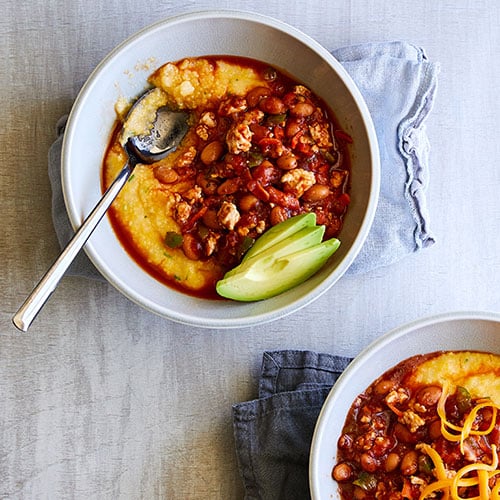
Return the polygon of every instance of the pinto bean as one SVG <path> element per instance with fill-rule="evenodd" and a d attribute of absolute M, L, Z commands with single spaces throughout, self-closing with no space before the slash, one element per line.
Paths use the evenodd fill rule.
<path fill-rule="evenodd" d="M 353 441 L 352 437 L 348 434 L 342 434 L 339 439 L 338 442 L 338 446 L 340 449 L 347 450 L 352 450 L 353 446 Z"/>
<path fill-rule="evenodd" d="M 219 223 L 216 210 L 210 209 L 208 209 L 203 215 L 202 219 L 204 224 L 209 228 L 212 229 L 220 229 L 221 227 Z"/>
<path fill-rule="evenodd" d="M 305 102 L 298 102 L 290 108 L 290 114 L 295 115 L 293 116 L 305 117 L 309 116 L 313 114 L 315 108 L 314 107 L 311 103 Z"/>
<path fill-rule="evenodd" d="M 259 109 L 265 113 L 275 115 L 284 113 L 286 110 L 285 104 L 283 102 L 279 97 L 274 96 L 265 97 L 259 101 Z"/>
<path fill-rule="evenodd" d="M 288 213 L 286 209 L 278 205 L 277 205 L 272 208 L 270 215 L 270 221 L 273 226 L 284 221 L 288 219 Z"/>
<path fill-rule="evenodd" d="M 240 184 L 240 182 L 238 178 L 230 178 L 225 180 L 222 184 L 218 186 L 217 190 L 217 194 L 221 195 L 232 194 L 238 191 Z"/>
<path fill-rule="evenodd" d="M 394 427 L 394 434 L 398 440 L 399 440 L 405 443 L 413 443 L 416 441 L 416 437 L 414 433 L 413 435 L 408 428 L 404 425 L 399 422 L 397 422 Z"/>
<path fill-rule="evenodd" d="M 183 240 L 182 248 L 186 256 L 191 260 L 199 260 L 201 256 L 201 245 L 196 238 L 192 235 L 188 233 L 184 235 Z"/>
<path fill-rule="evenodd" d="M 272 163 L 266 160 L 253 170 L 253 179 L 259 181 L 264 187 L 274 182 L 279 179 L 280 173 L 277 169 Z"/>
<path fill-rule="evenodd" d="M 267 87 L 260 86 L 256 87 L 249 91 L 246 97 L 247 103 L 249 107 L 256 107 L 262 98 L 270 96 L 271 90 Z"/>
<path fill-rule="evenodd" d="M 328 186 L 320 184 L 314 184 L 303 194 L 302 199 L 309 202 L 316 202 L 327 198 L 330 193 Z"/>
<path fill-rule="evenodd" d="M 338 464 L 337 464 L 333 470 L 332 475 L 333 479 L 339 482 L 346 481 L 350 480 L 353 474 L 353 468 L 347 463 L 343 462 Z"/>
<path fill-rule="evenodd" d="M 154 168 L 153 173 L 156 179 L 160 182 L 164 184 L 169 184 L 173 183 L 177 181 L 179 177 L 178 173 L 173 169 L 164 165 L 161 165 Z"/>
<path fill-rule="evenodd" d="M 257 197 L 252 194 L 245 194 L 240 200 L 238 204 L 239 207 L 241 211 L 245 212 L 249 212 L 256 207 L 256 206 L 259 201 Z"/>
<path fill-rule="evenodd" d="M 394 470 L 399 466 L 401 459 L 399 455 L 396 453 L 392 452 L 387 455 L 384 465 L 384 469 L 386 472 L 390 472 Z"/>
<path fill-rule="evenodd" d="M 363 453 L 360 457 L 360 464 L 363 469 L 367 472 L 374 472 L 377 470 L 378 466 L 378 462 L 371 454 L 367 453 Z"/>
<path fill-rule="evenodd" d="M 417 392 L 416 397 L 416 401 L 424 406 L 428 408 L 432 406 L 436 405 L 440 398 L 442 393 L 442 389 L 437 386 L 427 386 L 422 388 Z"/>
<path fill-rule="evenodd" d="M 271 157 L 272 158 L 279 158 L 284 152 L 284 147 L 282 142 L 280 139 L 268 137 L 263 139 L 258 142 L 258 144 L 263 154 Z"/>
<path fill-rule="evenodd" d="M 200 158 L 202 162 L 206 165 L 208 165 L 218 160 L 222 155 L 224 150 L 224 146 L 220 141 L 216 140 L 209 143 L 204 147 L 200 154 Z"/>
<path fill-rule="evenodd" d="M 281 156 L 277 159 L 277 166 L 283 170 L 291 170 L 297 167 L 297 160 L 296 156 L 290 153 L 289 154 L 285 154 Z"/>
<path fill-rule="evenodd" d="M 418 465 L 418 453 L 414 450 L 409 450 L 403 457 L 401 461 L 400 467 L 402 475 L 413 475 L 417 471 Z"/>
<path fill-rule="evenodd" d="M 285 129 L 285 135 L 288 137 L 292 137 L 294 136 L 302 130 L 302 125 L 300 120 L 296 119 L 289 119 L 287 122 Z"/>
<path fill-rule="evenodd" d="M 218 184 L 216 181 L 206 176 L 204 172 L 200 172 L 197 176 L 196 181 L 197 185 L 199 185 L 204 193 L 204 194 L 209 195 L 215 194 L 217 190 Z"/>
<path fill-rule="evenodd" d="M 430 423 L 428 427 L 428 434 L 429 436 L 433 441 L 437 439 L 442 436 L 441 429 L 441 419 L 437 419 Z"/>
<path fill-rule="evenodd" d="M 380 381 L 375 385 L 374 390 L 377 395 L 385 395 L 389 393 L 396 386 L 395 382 L 391 380 L 384 379 Z"/>

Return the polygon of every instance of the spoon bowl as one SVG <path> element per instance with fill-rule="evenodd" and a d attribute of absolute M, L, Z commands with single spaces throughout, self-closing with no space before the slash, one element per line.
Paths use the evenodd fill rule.
<path fill-rule="evenodd" d="M 186 134 L 189 128 L 188 122 L 189 114 L 184 112 L 174 111 L 164 106 L 155 111 L 153 115 L 147 113 L 153 90 L 142 95 L 132 107 L 126 118 L 123 129 L 128 130 L 128 122 L 132 120 L 134 115 L 144 115 L 142 125 L 146 132 L 140 135 L 128 134 L 124 147 L 129 158 L 115 179 L 56 260 L 30 294 L 12 318 L 13 323 L 20 331 L 27 331 L 34 319 L 55 289 L 60 280 L 120 192 L 137 164 L 142 163 L 150 164 L 163 158 L 176 149 Z"/>
<path fill-rule="evenodd" d="M 157 110 L 156 117 L 149 135 L 131 136 L 127 141 L 125 149 L 130 157 L 135 156 L 143 163 L 151 164 L 164 158 L 171 152 L 175 150 L 181 140 L 185 135 L 189 129 L 188 120 L 189 114 L 181 111 L 173 111 L 167 107 L 162 107 Z"/>

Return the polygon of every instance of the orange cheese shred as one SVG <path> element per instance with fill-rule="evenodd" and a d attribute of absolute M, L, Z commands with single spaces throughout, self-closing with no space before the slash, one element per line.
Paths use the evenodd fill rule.
<path fill-rule="evenodd" d="M 499 500 L 500 498 L 500 481 L 497 481 L 496 485 L 493 488 L 491 492 L 492 495 L 491 496 L 492 500 Z"/>
<path fill-rule="evenodd" d="M 428 499 L 435 491 L 441 491 L 443 495 L 443 500 L 467 500 L 459 495 L 459 489 L 473 486 L 477 486 L 479 493 L 473 500 L 500 500 L 500 480 L 497 480 L 494 486 L 490 489 L 490 479 L 500 474 L 498 453 L 496 445 L 492 445 L 492 455 L 491 464 L 483 463 L 473 463 L 465 466 L 456 472 L 447 470 L 441 456 L 437 451 L 428 444 L 423 443 L 419 445 L 419 449 L 426 453 L 433 462 L 436 481 L 425 486 L 420 495 L 420 500 Z M 460 443 L 460 451 L 464 455 L 464 442 L 470 435 L 486 435 L 492 432 L 495 427 L 498 411 L 500 407 L 489 400 L 483 400 L 476 404 L 466 418 L 462 427 L 451 423 L 447 419 L 445 408 L 446 401 L 451 392 L 450 384 L 445 383 L 437 407 L 437 412 L 441 422 L 441 433 L 448 441 Z M 486 430 L 480 431 L 472 428 L 479 411 L 485 408 L 490 408 L 492 412 L 491 422 Z"/>
<path fill-rule="evenodd" d="M 500 482 L 498 482 L 492 490 L 489 486 L 489 480 L 500 473 L 498 466 L 498 453 L 495 445 L 492 445 L 492 452 L 493 460 L 491 465 L 480 463 L 470 464 L 463 467 L 455 473 L 451 473 L 447 472 L 441 457 L 430 445 L 422 444 L 419 448 L 423 451 L 430 457 L 434 464 L 437 478 L 435 482 L 428 484 L 422 491 L 419 498 L 423 500 L 429 497 L 434 491 L 442 491 L 444 500 L 451 498 L 453 500 L 471 500 L 460 496 L 458 492 L 459 488 L 478 486 L 480 495 L 472 500 L 500 500 Z M 478 472 L 476 476 L 468 477 L 463 477 L 474 472 Z"/>
<path fill-rule="evenodd" d="M 448 382 L 444 382 L 442 389 L 442 393 L 437 405 L 437 413 L 440 418 L 441 422 L 441 432 L 444 437 L 450 441 L 460 441 L 460 434 L 454 434 L 449 432 L 448 428 L 461 433 L 462 428 L 451 423 L 447 420 L 445 406 L 446 401 L 448 397 L 451 393 L 450 385 Z"/>
<path fill-rule="evenodd" d="M 496 419 L 497 413 L 497 407 L 491 401 L 487 401 L 476 405 L 469 414 L 464 422 L 460 437 L 460 448 L 462 455 L 464 452 L 463 443 L 468 436 L 473 435 L 486 435 L 492 432 L 495 426 Z M 492 416 L 490 424 L 488 428 L 484 431 L 472 430 L 473 423 L 477 415 L 480 410 L 487 407 L 492 408 Z"/>

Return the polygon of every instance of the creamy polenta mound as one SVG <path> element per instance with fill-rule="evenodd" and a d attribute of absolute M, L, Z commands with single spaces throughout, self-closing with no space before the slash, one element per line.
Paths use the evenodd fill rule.
<path fill-rule="evenodd" d="M 150 273 L 165 283 L 199 296 L 216 297 L 215 284 L 230 269 L 238 265 L 244 253 L 266 229 L 295 215 L 314 210 L 319 224 L 325 224 L 327 237 L 335 237 L 340 230 L 349 202 L 349 163 L 346 148 L 351 139 L 339 130 L 330 112 L 312 91 L 291 78 L 259 61 L 225 56 L 187 58 L 162 65 L 148 79 L 155 92 L 148 105 L 153 111 L 163 106 L 190 111 L 190 128 L 179 147 L 164 159 L 151 165 L 137 165 L 128 182 L 113 204 L 110 214 L 112 223 L 125 248 Z M 110 185 L 127 160 L 124 145 L 128 136 L 145 134 L 144 123 L 127 113 L 129 107 L 120 100 L 117 104 L 117 126 L 104 160 L 103 171 L 104 189 Z"/>
<path fill-rule="evenodd" d="M 448 384 L 452 387 L 465 387 L 473 398 L 487 397 L 500 406 L 500 356 L 491 353 L 469 352 L 445 352 L 422 363 L 415 369 L 410 382 L 429 385 L 436 384 Z"/>

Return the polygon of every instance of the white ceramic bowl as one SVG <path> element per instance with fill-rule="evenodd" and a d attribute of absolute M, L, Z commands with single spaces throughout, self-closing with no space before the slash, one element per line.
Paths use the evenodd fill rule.
<path fill-rule="evenodd" d="M 64 198 L 71 223 L 76 229 L 101 196 L 100 174 L 103 157 L 115 119 L 114 106 L 119 97 L 134 98 L 141 94 L 147 86 L 147 78 L 159 65 L 190 56 L 225 54 L 252 57 L 288 71 L 319 94 L 332 108 L 342 127 L 353 137 L 352 158 L 353 168 L 351 194 L 352 200 L 341 236 L 342 247 L 320 272 L 303 284 L 284 294 L 261 302 L 244 304 L 237 302 L 197 299 L 170 289 L 147 274 L 129 257 L 116 238 L 107 218 L 103 220 L 86 245 L 85 250 L 91 260 L 104 277 L 127 297 L 149 310 L 175 321 L 205 327 L 223 328 L 248 326 L 282 317 L 306 305 L 330 288 L 345 272 L 359 251 L 370 228 L 376 207 L 379 187 L 379 163 L 376 136 L 370 116 L 361 94 L 342 66 L 318 43 L 289 25 L 257 14 L 227 11 L 210 11 L 183 15 L 165 20 L 144 29 L 121 44 L 100 63 L 81 90 L 70 114 L 63 143 L 62 158 L 62 178 Z"/>
<path fill-rule="evenodd" d="M 500 314 L 490 313 L 463 312 L 446 314 L 425 319 L 400 327 L 382 336 L 357 356 L 340 377 L 326 399 L 317 421 L 311 445 L 309 475 L 312 500 L 332 500 L 339 499 L 337 484 L 331 477 L 332 468 L 336 462 L 337 442 L 344 424 L 347 413 L 357 395 L 363 392 L 374 380 L 399 362 L 414 355 L 443 350 L 477 350 L 491 352 L 500 354 Z"/>

